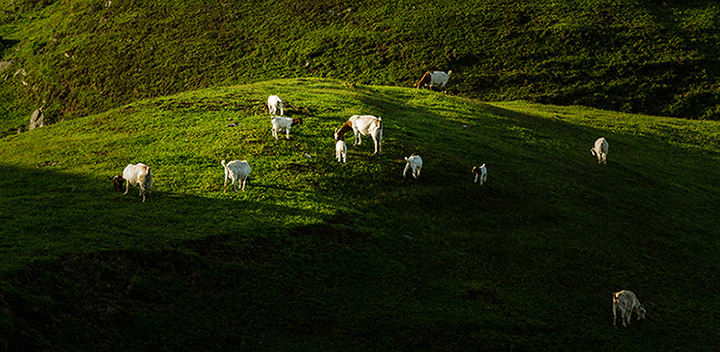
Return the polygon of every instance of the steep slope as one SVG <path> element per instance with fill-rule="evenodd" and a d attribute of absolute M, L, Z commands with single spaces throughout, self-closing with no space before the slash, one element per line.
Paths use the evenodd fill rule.
<path fill-rule="evenodd" d="M 138 350 L 277 349 L 569 349 L 603 346 L 613 349 L 716 349 L 718 303 L 711 299 L 719 290 L 717 257 L 720 199 L 718 160 L 719 123 L 630 115 L 576 107 L 557 107 L 515 102 L 489 104 L 415 89 L 358 85 L 351 88 L 335 80 L 286 79 L 239 86 L 214 88 L 141 101 L 105 112 L 5 138 L 0 144 L 0 213 L 4 234 L 0 240 L 0 306 L 1 345 L 7 350 L 57 348 Z M 355 113 L 380 115 L 385 123 L 384 155 L 372 155 L 369 144 L 351 146 L 347 165 L 334 160 L 332 131 Z M 156 178 L 152 202 L 141 203 L 132 189 L 127 196 L 111 191 L 110 177 L 136 161 L 151 165 Z M 632 289 L 648 306 L 648 319 L 617 330 L 611 326 L 611 292 Z M 269 94 L 280 94 L 288 116 L 302 117 L 306 123 L 292 130 L 291 140 L 273 140 L 264 101 Z M 253 168 L 246 193 L 222 193 L 222 160 L 247 159 Z M 402 179 L 403 156 L 418 152 L 426 162 L 420 179 Z M 608 166 L 600 166 L 588 151 L 599 135 L 610 140 Z M 488 185 L 472 184 L 471 166 L 483 162 L 488 165 Z"/>
<path fill-rule="evenodd" d="M 50 122 L 95 114 L 140 99 L 219 85 L 229 85 L 285 77 L 328 77 L 366 84 L 410 86 L 427 70 L 453 70 L 450 93 L 487 100 L 525 99 L 557 104 L 579 104 L 619 111 L 667 115 L 698 119 L 716 119 L 718 102 L 718 47 L 720 10 L 713 1 L 668 1 L 647 3 L 639 0 L 577 2 L 573 1 L 477 1 L 472 3 L 444 0 L 426 1 L 421 4 L 409 1 L 259 0 L 230 3 L 221 1 L 145 1 L 119 2 L 91 0 L 47 1 L 0 1 L 1 61 L 10 64 L 0 72 L 0 125 L 6 135 L 25 125 L 31 112 L 44 105 Z"/>

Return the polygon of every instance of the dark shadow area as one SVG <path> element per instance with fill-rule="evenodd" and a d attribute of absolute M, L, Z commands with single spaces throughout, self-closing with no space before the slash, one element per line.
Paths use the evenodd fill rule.
<path fill-rule="evenodd" d="M 21 41 L 17 40 L 7 39 L 0 37 L 0 53 L 0 57 L 4 56 L 4 52 L 15 45 Z"/>
<path fill-rule="evenodd" d="M 342 212 L 329 216 L 312 211 L 254 200 L 211 198 L 171 194 L 155 188 L 152 201 L 142 202 L 134 187 L 126 195 L 113 191 L 109 179 L 74 176 L 53 170 L 58 164 L 44 163 L 36 168 L 0 167 L 0 219 L 3 229 L 0 245 L 3 272 L 0 287 L 0 351 L 21 351 L 55 349 L 150 350 L 168 348 L 175 350 L 201 350 L 270 347 L 266 344 L 279 335 L 291 340 L 344 324 L 341 311 L 345 289 L 377 275 L 378 264 L 361 253 L 378 251 L 379 239 L 356 229 L 363 216 Z M 282 225 L 297 217 L 325 218 L 319 224 L 288 227 Z"/>

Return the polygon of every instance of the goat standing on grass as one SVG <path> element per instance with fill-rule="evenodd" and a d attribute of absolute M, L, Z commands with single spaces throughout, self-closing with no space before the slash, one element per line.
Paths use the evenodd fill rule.
<path fill-rule="evenodd" d="M 282 101 L 280 97 L 276 95 L 269 95 L 267 103 L 270 115 L 272 116 L 276 114 L 279 109 L 280 112 L 280 116 L 283 116 L 283 108 Z"/>
<path fill-rule="evenodd" d="M 403 173 L 403 177 L 406 177 L 406 172 L 412 167 L 412 175 L 416 180 L 420 175 L 423 164 L 423 161 L 419 155 L 412 154 L 410 157 L 405 157 L 406 163 Z"/>
<path fill-rule="evenodd" d="M 374 154 L 382 154 L 382 148 L 383 126 L 381 118 L 369 115 L 353 115 L 348 119 L 336 133 L 336 135 L 342 136 L 344 140 L 345 133 L 352 130 L 354 134 L 354 146 L 362 144 L 361 135 L 369 136 L 373 138 L 375 151 Z"/>
<path fill-rule="evenodd" d="M 225 173 L 224 192 L 225 194 L 227 191 L 227 186 L 228 178 L 232 179 L 232 184 L 236 193 L 238 193 L 237 188 L 236 181 L 240 180 L 239 181 L 242 190 L 245 191 L 245 187 L 247 179 L 251 171 L 251 169 L 247 161 L 234 160 L 226 164 L 224 159 L 220 162 L 223 165 Z"/>
<path fill-rule="evenodd" d="M 480 181 L 480 185 L 483 185 L 484 182 L 487 182 L 487 170 L 485 164 L 483 164 L 480 167 L 476 166 L 472 167 L 472 172 L 475 174 L 474 183 L 478 183 L 478 181 Z"/>
<path fill-rule="evenodd" d="M 443 92 L 447 93 L 446 86 L 450 75 L 453 71 L 448 71 L 448 73 L 441 71 L 427 71 L 420 80 L 414 86 L 417 88 L 427 87 L 431 90 L 434 85 L 442 85 Z"/>
<path fill-rule="evenodd" d="M 606 165 L 606 158 L 608 153 L 609 145 L 607 141 L 604 137 L 600 137 L 595 143 L 593 148 L 591 149 L 591 153 L 593 156 L 597 156 L 599 165 L 601 163 Z"/>
<path fill-rule="evenodd" d="M 344 141 L 344 135 L 340 135 L 338 129 L 335 129 L 334 134 L 334 138 L 336 142 L 335 151 L 336 157 L 339 163 L 340 162 L 346 163 L 347 151 L 347 147 L 345 142 Z"/>
<path fill-rule="evenodd" d="M 302 118 L 294 119 L 283 117 L 276 116 L 271 117 L 272 128 L 272 132 L 273 136 L 277 141 L 278 137 L 278 131 L 282 129 L 286 129 L 286 137 L 289 141 L 290 137 L 290 130 L 292 126 L 301 125 L 303 122 Z"/>
<path fill-rule="evenodd" d="M 644 307 L 637 298 L 633 292 L 624 290 L 614 293 L 613 294 L 613 325 L 616 326 L 616 321 L 617 309 L 621 309 L 621 319 L 625 328 L 631 321 L 631 317 L 633 310 L 635 311 L 638 316 L 636 320 L 645 319 L 646 311 Z"/>
<path fill-rule="evenodd" d="M 144 203 L 146 199 L 145 192 L 147 189 L 150 200 L 152 200 L 151 195 L 151 191 L 153 182 L 152 178 L 152 174 L 149 167 L 141 163 L 135 165 L 129 164 L 123 171 L 122 176 L 116 174 L 113 178 L 113 186 L 116 191 L 122 191 L 122 183 L 125 182 L 126 188 L 124 194 L 128 194 L 129 185 L 138 186 L 139 188 L 139 193 L 143 198 Z"/>

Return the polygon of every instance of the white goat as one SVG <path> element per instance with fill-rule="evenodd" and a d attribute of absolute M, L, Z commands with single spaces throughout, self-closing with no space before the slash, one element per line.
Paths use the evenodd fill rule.
<path fill-rule="evenodd" d="M 369 136 L 373 138 L 375 151 L 374 154 L 382 154 L 382 147 L 383 127 L 381 118 L 369 115 L 353 115 L 344 123 L 340 130 L 336 131 L 336 135 L 343 136 L 343 139 L 345 133 L 351 130 L 353 131 L 355 137 L 353 146 L 359 145 L 362 143 L 361 139 L 361 135 Z"/>
<path fill-rule="evenodd" d="M 276 95 L 270 95 L 268 98 L 267 104 L 268 106 L 269 112 L 271 116 L 275 115 L 279 109 L 280 113 L 281 117 L 283 114 L 283 108 L 282 101 L 280 97 Z"/>
<path fill-rule="evenodd" d="M 593 156 L 597 156 L 599 165 L 601 163 L 606 164 L 606 160 L 608 152 L 609 146 L 608 142 L 604 137 L 600 137 L 595 143 L 593 148 L 591 149 L 591 153 Z"/>
<path fill-rule="evenodd" d="M 129 164 L 123 171 L 122 176 L 116 175 L 113 178 L 113 186 L 116 191 L 122 191 L 122 183 L 125 182 L 126 188 L 124 194 L 128 194 L 129 185 L 138 186 L 139 188 L 139 193 L 143 198 L 144 203 L 146 199 L 145 192 L 147 189 L 150 200 L 152 200 L 151 194 L 152 184 L 153 186 L 152 174 L 149 167 L 141 163 L 135 165 Z"/>
<path fill-rule="evenodd" d="M 220 162 L 223 165 L 225 173 L 224 192 L 227 193 L 227 186 L 228 178 L 232 179 L 232 184 L 236 193 L 238 193 L 237 188 L 236 181 L 240 180 L 239 181 L 242 190 L 245 191 L 245 187 L 247 179 L 251 171 L 251 169 L 247 161 L 234 160 L 226 164 L 224 159 Z"/>
<path fill-rule="evenodd" d="M 412 166 L 412 175 L 416 180 L 420 175 L 423 164 L 423 161 L 419 155 L 412 154 L 410 157 L 405 157 L 406 165 L 403 172 L 403 177 L 406 177 L 406 173 Z"/>
<path fill-rule="evenodd" d="M 616 314 L 618 307 L 621 311 L 621 319 L 625 328 L 631 321 L 631 316 L 634 309 L 638 316 L 637 320 L 645 319 L 646 311 L 643 305 L 639 301 L 633 292 L 624 290 L 614 293 L 613 294 L 613 325 L 616 326 Z"/>
<path fill-rule="evenodd" d="M 338 134 L 339 130 L 335 129 L 334 133 L 334 137 L 336 141 L 335 152 L 338 162 L 341 162 L 346 163 L 347 153 L 347 148 L 346 144 L 343 140 L 344 136 Z"/>
<path fill-rule="evenodd" d="M 480 167 L 476 166 L 472 167 L 472 172 L 475 174 L 474 183 L 478 183 L 478 179 L 480 181 L 480 185 L 483 185 L 484 182 L 487 182 L 487 170 L 485 164 L 483 164 Z"/>
<path fill-rule="evenodd" d="M 420 80 L 414 85 L 416 88 L 427 87 L 431 90 L 434 85 L 441 85 L 443 89 L 443 92 L 446 92 L 446 85 L 448 81 L 450 75 L 453 71 L 448 71 L 448 73 L 441 71 L 427 71 Z"/>
<path fill-rule="evenodd" d="M 283 117 L 275 116 L 271 116 L 271 122 L 273 127 L 272 130 L 273 137 L 278 140 L 278 131 L 282 129 L 286 129 L 286 137 L 289 141 L 290 137 L 290 133 L 291 127 L 297 125 L 301 125 L 303 122 L 302 118 L 294 119 Z"/>

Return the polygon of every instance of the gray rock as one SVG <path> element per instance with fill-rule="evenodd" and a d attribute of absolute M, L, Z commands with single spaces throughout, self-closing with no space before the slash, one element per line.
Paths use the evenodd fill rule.
<path fill-rule="evenodd" d="M 13 63 L 13 61 L 3 61 L 1 62 L 0 63 L 0 71 L 2 71 L 10 67 Z"/>
<path fill-rule="evenodd" d="M 44 125 L 44 119 L 45 117 L 41 107 L 40 109 L 34 111 L 31 115 L 29 126 L 29 130 L 32 130 L 37 127 L 43 127 Z"/>

